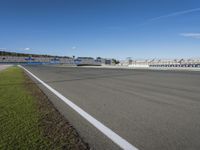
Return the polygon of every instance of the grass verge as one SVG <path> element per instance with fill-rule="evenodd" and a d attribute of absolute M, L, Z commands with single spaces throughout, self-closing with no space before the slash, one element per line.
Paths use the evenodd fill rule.
<path fill-rule="evenodd" d="M 74 129 L 58 111 L 54 107 L 43 92 L 30 79 L 23 71 L 23 70 L 17 67 L 12 67 L 0 72 L 0 149 L 43 149 L 73 149 L 82 150 L 89 149 L 88 145 L 80 138 L 78 134 Z"/>

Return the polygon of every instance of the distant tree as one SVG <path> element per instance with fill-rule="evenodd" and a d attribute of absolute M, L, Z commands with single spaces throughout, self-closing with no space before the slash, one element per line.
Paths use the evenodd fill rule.
<path fill-rule="evenodd" d="M 0 55 L 3 56 L 10 56 L 25 57 L 56 57 L 63 58 L 67 56 L 56 56 L 44 54 L 43 55 L 41 54 L 32 54 L 20 53 L 12 52 L 0 51 Z"/>
<path fill-rule="evenodd" d="M 118 60 L 114 59 L 112 59 L 112 62 L 115 64 L 119 64 L 120 62 Z"/>

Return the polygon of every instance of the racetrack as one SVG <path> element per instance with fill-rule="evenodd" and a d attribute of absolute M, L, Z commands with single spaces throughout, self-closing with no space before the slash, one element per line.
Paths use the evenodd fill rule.
<path fill-rule="evenodd" d="M 119 135 L 138 148 L 142 150 L 189 150 L 187 149 L 195 150 L 200 149 L 200 116 L 200 72 L 174 71 L 159 71 L 145 70 L 111 69 L 84 68 L 78 67 L 24 66 L 26 68 L 50 86 L 58 91 L 88 113 Z M 102 136 L 95 132 L 91 132 L 89 136 L 94 138 L 96 143 L 91 144 L 94 149 L 108 149 L 107 146 L 114 143 L 110 142 L 106 143 L 100 138 L 95 138 L 95 136 Z M 66 117 L 70 116 L 69 112 L 65 113 L 63 111 L 68 111 L 67 106 L 57 104 L 57 108 L 60 108 L 62 112 Z M 72 120 L 73 124 L 78 123 L 80 118 L 77 114 L 72 114 L 76 119 Z M 85 128 L 84 124 L 77 126 L 77 128 Z M 79 129 L 82 135 L 84 129 Z M 103 143 L 100 147 L 97 143 Z M 54 104 L 60 102 L 54 101 Z"/>
<path fill-rule="evenodd" d="M 0 64 L 0 71 L 5 69 L 13 65 L 8 65 Z"/>

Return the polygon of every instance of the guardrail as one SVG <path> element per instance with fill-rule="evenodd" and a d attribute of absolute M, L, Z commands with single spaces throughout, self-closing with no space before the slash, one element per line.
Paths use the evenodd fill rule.
<path fill-rule="evenodd" d="M 158 64 L 154 64 L 156 65 L 149 65 L 149 67 L 176 67 L 189 68 L 200 68 L 200 64 L 160 64 L 162 65 Z"/>

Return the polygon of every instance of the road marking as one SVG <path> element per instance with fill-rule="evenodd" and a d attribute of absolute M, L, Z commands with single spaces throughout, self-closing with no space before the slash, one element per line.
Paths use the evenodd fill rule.
<path fill-rule="evenodd" d="M 113 131 L 107 127 L 99 121 L 86 112 L 78 106 L 71 101 L 65 97 L 60 93 L 47 84 L 32 73 L 28 70 L 20 65 L 18 66 L 20 67 L 30 74 L 33 77 L 48 89 L 52 92 L 58 97 L 62 100 L 74 110 L 78 113 L 95 127 L 99 130 L 111 140 L 116 144 L 122 148 L 122 149 L 127 150 L 138 150 L 137 148 L 121 137 Z"/>

